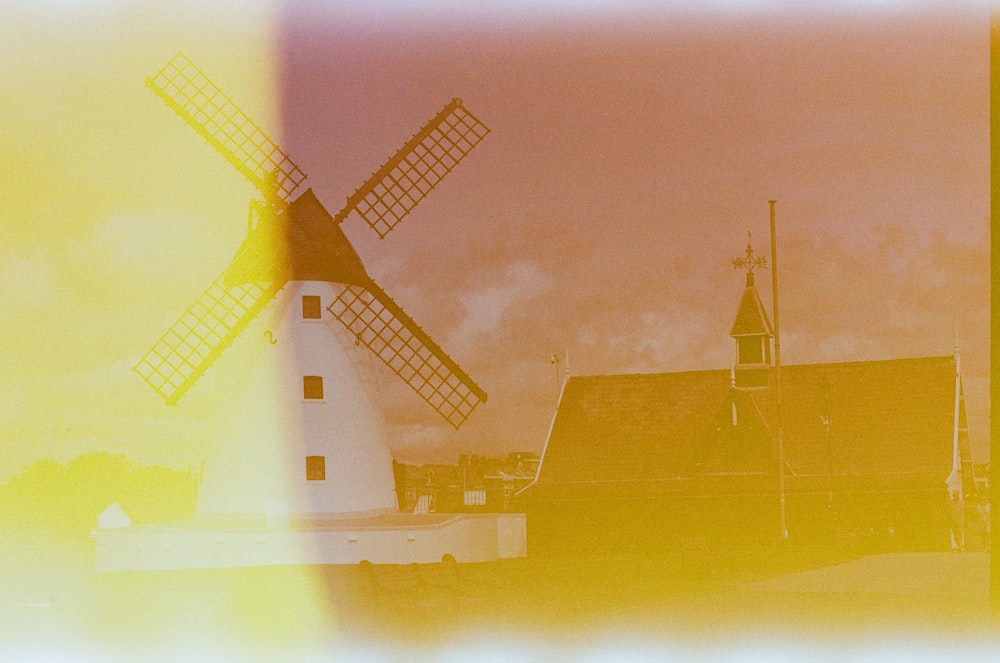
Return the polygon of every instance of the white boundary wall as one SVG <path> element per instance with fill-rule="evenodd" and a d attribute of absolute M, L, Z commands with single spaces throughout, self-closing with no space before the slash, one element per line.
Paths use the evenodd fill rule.
<path fill-rule="evenodd" d="M 420 517 L 413 518 L 413 523 L 385 527 L 317 522 L 313 528 L 268 529 L 263 523 L 256 527 L 198 523 L 97 530 L 94 565 L 99 572 L 298 565 L 352 564 L 365 560 L 380 564 L 431 563 L 440 561 L 443 555 L 452 554 L 458 562 L 480 562 L 526 556 L 525 514 L 458 514 L 432 524 L 420 524 Z"/>

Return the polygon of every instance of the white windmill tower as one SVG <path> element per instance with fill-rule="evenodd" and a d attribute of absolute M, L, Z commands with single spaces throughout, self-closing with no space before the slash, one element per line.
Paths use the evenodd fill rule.
<path fill-rule="evenodd" d="M 356 354 L 369 350 L 457 429 L 487 395 L 369 276 L 339 224 L 356 211 L 382 239 L 490 132 L 455 98 L 349 197 L 343 210 L 331 216 L 310 189 L 300 190 L 306 174 L 181 52 L 145 84 L 260 191 L 264 200 L 250 203 L 248 233 L 230 264 L 135 366 L 135 370 L 170 404 L 176 404 L 243 331 L 259 325 L 255 362 L 217 458 L 207 465 L 198 503 L 199 516 L 299 515 L 311 516 L 391 509 L 396 505 L 391 458 L 380 414 Z"/>

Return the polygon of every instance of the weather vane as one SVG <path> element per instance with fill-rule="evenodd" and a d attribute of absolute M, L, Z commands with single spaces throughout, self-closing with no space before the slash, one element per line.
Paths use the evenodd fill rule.
<path fill-rule="evenodd" d="M 752 274 L 755 268 L 767 269 L 767 256 L 755 256 L 751 241 L 751 233 L 748 229 L 748 241 L 744 258 L 733 258 L 732 263 L 735 269 L 746 269 L 748 275 Z"/>

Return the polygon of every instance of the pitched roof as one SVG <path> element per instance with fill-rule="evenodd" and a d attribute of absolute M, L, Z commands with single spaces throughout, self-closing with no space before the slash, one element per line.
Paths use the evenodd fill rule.
<path fill-rule="evenodd" d="M 830 442 L 833 452 L 833 471 L 855 474 L 908 472 L 943 472 L 945 477 L 951 469 L 954 429 L 955 364 L 952 356 L 914 359 L 839 363 L 782 367 L 782 413 L 786 442 L 786 464 L 792 474 L 819 474 L 827 472 L 826 430 L 821 417 L 830 412 Z M 754 395 L 763 410 L 772 421 L 776 406 L 772 373 L 769 388 Z M 827 389 L 829 394 L 829 407 L 824 402 Z"/>
<path fill-rule="evenodd" d="M 556 482 L 662 480 L 679 477 L 689 461 L 694 442 L 705 430 L 712 416 L 725 401 L 730 382 L 728 371 L 698 371 L 684 373 L 572 377 L 567 382 L 541 465 L 540 480 Z"/>
<path fill-rule="evenodd" d="M 567 382 L 536 481 L 529 490 L 539 495 L 554 490 L 662 490 L 689 490 L 693 479 L 702 486 L 762 485 L 751 477 L 766 473 L 768 446 L 773 454 L 777 417 L 774 384 L 755 390 L 732 389 L 728 370 L 656 374 L 573 377 Z M 808 477 L 880 477 L 883 484 L 904 477 L 929 476 L 943 483 L 952 468 L 955 368 L 952 356 L 910 359 L 788 366 L 782 368 L 782 436 L 788 485 L 808 483 Z M 968 461 L 967 442 L 961 454 Z M 823 419 L 830 419 L 829 436 Z"/>

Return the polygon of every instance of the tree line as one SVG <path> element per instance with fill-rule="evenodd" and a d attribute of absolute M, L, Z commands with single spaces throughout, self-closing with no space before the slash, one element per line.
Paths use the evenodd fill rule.
<path fill-rule="evenodd" d="M 0 529 L 54 531 L 70 534 L 88 533 L 97 527 L 97 515 L 116 501 L 130 517 L 133 524 L 186 520 L 194 517 L 198 486 L 197 477 L 192 473 L 159 466 L 141 466 L 120 454 L 94 452 L 80 456 L 65 464 L 50 459 L 38 461 L 0 487 Z"/>

